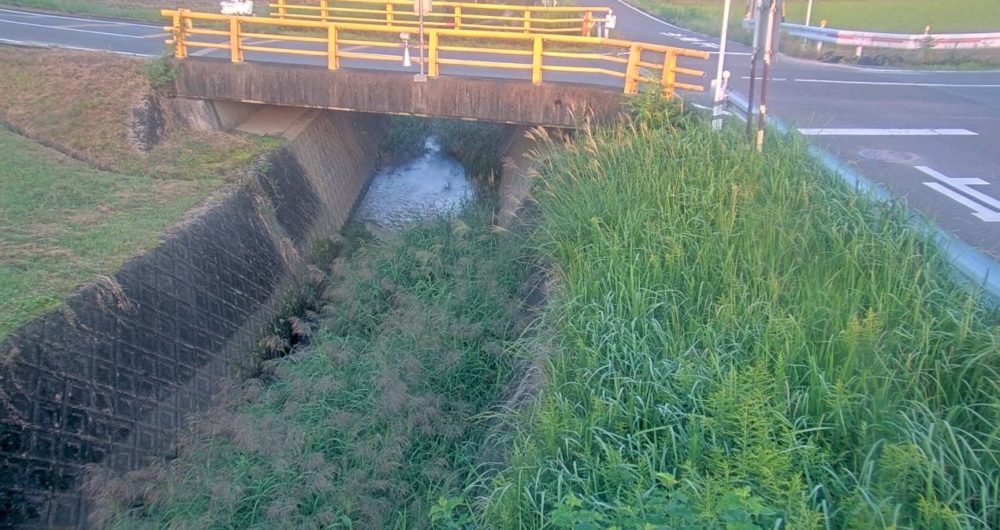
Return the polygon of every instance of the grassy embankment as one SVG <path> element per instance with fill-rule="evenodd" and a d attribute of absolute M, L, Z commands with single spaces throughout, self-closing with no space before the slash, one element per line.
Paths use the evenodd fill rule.
<path fill-rule="evenodd" d="M 526 267 L 518 262 L 519 246 L 513 235 L 491 233 L 487 211 L 452 220 L 434 221 L 380 240 L 361 239 L 359 249 L 335 262 L 329 303 L 318 317 L 309 347 L 277 362 L 261 378 L 248 380 L 222 404 L 199 419 L 179 458 L 100 487 L 112 528 L 427 528 L 438 499 L 459 497 L 483 460 L 482 448 L 489 424 L 480 416 L 499 401 L 516 371 L 514 359 L 505 353 L 523 327 L 516 297 Z"/>
<path fill-rule="evenodd" d="M 521 268 L 515 264 L 522 243 L 506 234 L 488 234 L 480 224 L 431 224 L 372 245 L 340 265 L 346 277 L 317 332 L 313 351 L 281 363 L 274 382 L 251 381 L 225 414 L 210 415 L 178 460 L 114 487 L 121 527 L 174 523 L 248 527 L 435 527 L 439 528 L 904 529 L 996 528 L 1000 522 L 1000 373 L 1000 316 L 950 280 L 948 267 L 932 246 L 909 230 L 903 208 L 875 204 L 818 170 L 798 145 L 776 143 L 757 156 L 736 131 L 717 137 L 699 122 L 646 102 L 635 121 L 583 136 L 539 159 L 538 224 L 528 240 L 559 280 L 543 322 L 537 350 L 550 351 L 535 404 L 505 418 L 517 430 L 486 436 L 479 415 L 499 398 L 513 362 L 498 353 L 511 346 L 509 307 Z M 497 473 L 472 471 L 483 446 L 509 453 Z M 454 404 L 455 414 L 443 414 L 442 404 Z"/>
<path fill-rule="evenodd" d="M 154 246 L 163 230 L 181 218 L 183 213 L 227 182 L 233 182 L 254 157 L 279 145 L 275 140 L 237 135 L 174 130 L 168 122 L 166 139 L 146 154 L 127 142 L 130 106 L 149 90 L 141 61 L 106 55 L 0 48 L 0 121 L 56 150 L 2 128 L 0 133 L 0 337 L 33 318 L 60 305 L 62 299 L 80 285 L 114 272 L 126 259 Z"/>
<path fill-rule="evenodd" d="M 491 484 L 484 528 L 676 528 L 901 529 L 997 528 L 1000 522 L 1000 316 L 950 280 L 948 266 L 929 244 L 907 227 L 906 211 L 857 196 L 817 169 L 798 145 L 777 142 L 757 157 L 738 133 L 717 136 L 689 118 L 648 116 L 586 137 L 541 162 L 539 245 L 559 276 L 562 288 L 547 317 L 559 340 L 537 406 L 519 419 L 512 466 Z"/>

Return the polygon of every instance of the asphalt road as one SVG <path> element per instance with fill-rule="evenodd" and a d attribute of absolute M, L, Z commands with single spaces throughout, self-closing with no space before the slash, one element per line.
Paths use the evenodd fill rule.
<path fill-rule="evenodd" d="M 914 71 L 826 64 L 780 56 L 774 66 L 768 104 L 769 112 L 808 135 L 813 142 L 831 152 L 963 240 L 995 260 L 1000 256 L 1000 71 L 981 72 Z M 0 42 L 47 44 L 70 48 L 154 56 L 161 54 L 166 36 L 159 25 L 96 18 L 37 13 L 0 7 Z M 579 0 L 582 5 L 611 5 L 618 16 L 618 34 L 623 38 L 717 52 L 718 40 L 660 21 L 618 0 Z M 748 86 L 749 54 L 745 46 L 730 42 L 725 67 L 732 72 L 730 88 L 745 94 Z M 516 71 L 500 74 L 473 68 L 443 67 L 442 74 L 530 78 L 530 72 Z M 246 59 L 324 64 L 326 60 L 248 53 Z M 610 78 L 586 77 L 570 74 L 546 75 L 547 81 L 568 81 L 607 84 Z M 343 61 L 342 67 L 403 70 L 398 63 Z M 697 67 L 714 73 L 718 54 L 708 63 L 693 64 Z M 197 54 L 217 56 L 221 53 L 205 50 Z"/>

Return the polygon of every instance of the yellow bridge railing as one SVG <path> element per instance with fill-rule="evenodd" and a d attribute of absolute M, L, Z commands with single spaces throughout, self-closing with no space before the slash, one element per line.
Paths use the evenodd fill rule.
<path fill-rule="evenodd" d="M 592 84 L 607 84 L 608 79 L 619 80 L 626 95 L 636 93 L 643 82 L 659 84 L 666 95 L 673 96 L 676 90 L 703 91 L 703 86 L 677 80 L 679 76 L 704 76 L 704 71 L 678 66 L 678 59 L 684 57 L 708 59 L 708 52 L 660 45 L 573 35 L 552 35 L 437 28 L 426 30 L 426 67 L 429 78 L 440 76 L 442 67 L 470 67 L 489 72 L 517 70 L 529 72 L 532 83 L 541 84 L 546 73 L 570 73 L 578 77 L 574 81 Z M 225 50 L 233 63 L 244 62 L 246 52 L 325 58 L 327 69 L 340 69 L 342 60 L 393 62 L 399 64 L 408 54 L 409 41 L 401 40 L 400 28 L 381 25 L 293 20 L 200 13 L 187 10 L 162 10 L 161 15 L 171 18 L 173 25 L 163 28 L 173 34 L 167 44 L 173 44 L 175 58 L 189 57 L 192 49 Z"/>
<path fill-rule="evenodd" d="M 558 33 L 590 35 L 607 22 L 610 9 L 606 7 L 548 7 L 441 1 L 434 3 L 434 10 L 425 15 L 425 26 L 450 29 L 516 31 L 528 33 Z M 343 22 L 381 24 L 391 27 L 415 27 L 418 22 L 413 0 L 303 0 L 293 3 L 288 0 L 279 0 L 271 5 L 271 16 L 283 19 L 297 19 L 327 22 Z"/>

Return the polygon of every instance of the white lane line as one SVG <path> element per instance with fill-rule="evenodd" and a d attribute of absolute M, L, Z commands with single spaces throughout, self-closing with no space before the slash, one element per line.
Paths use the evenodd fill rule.
<path fill-rule="evenodd" d="M 686 29 L 676 25 L 670 23 L 656 17 L 640 9 L 635 7 L 628 3 L 623 0 L 616 0 L 621 4 L 626 7 L 647 18 L 663 25 L 684 31 L 688 31 Z"/>
<path fill-rule="evenodd" d="M 970 84 L 948 83 L 930 83 L 906 82 L 868 81 L 831 80 L 817 79 L 794 79 L 795 82 L 810 83 L 818 83 L 839 84 L 862 85 L 899 86 L 932 87 L 969 88 L 1000 88 L 1000 84 Z"/>
<path fill-rule="evenodd" d="M 941 182 L 924 182 L 923 184 L 953 200 L 973 210 L 973 215 L 985 222 L 1000 222 L 1000 201 L 971 187 L 975 186 L 990 185 L 987 181 L 977 178 L 955 178 L 949 177 L 927 166 L 916 166 L 915 169 Z"/>
<path fill-rule="evenodd" d="M 18 40 L 10 39 L 0 38 L 0 43 L 16 46 L 39 48 L 50 48 L 65 49 L 79 51 L 111 53 L 119 55 L 137 57 L 158 57 L 158 55 L 136 53 L 102 49 L 63 45 Z"/>
<path fill-rule="evenodd" d="M 88 30 L 59 26 L 55 26 L 22 22 L 0 19 L 0 24 L 9 24 L 44 28 L 48 29 L 59 30 L 101 35 L 135 39 L 142 39 L 144 36 L 107 32 Z"/>
<path fill-rule="evenodd" d="M 799 133 L 805 136 L 976 136 L 978 133 L 964 129 L 929 128 L 800 128 Z"/>
<path fill-rule="evenodd" d="M 111 25 L 139 27 L 152 28 L 158 28 L 158 26 L 147 24 L 142 24 L 120 21 L 106 20 L 91 18 L 84 18 L 42 13 L 37 13 L 0 8 L 0 13 L 7 13 L 14 16 L 19 16 L 35 18 L 48 18 L 88 22 L 99 22 Z"/>

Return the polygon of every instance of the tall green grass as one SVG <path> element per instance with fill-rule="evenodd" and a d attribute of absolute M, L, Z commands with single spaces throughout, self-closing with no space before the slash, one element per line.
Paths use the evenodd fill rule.
<path fill-rule="evenodd" d="M 547 368 L 546 385 L 533 408 L 519 416 L 511 467 L 488 481 L 481 528 L 888 529 L 1000 528 L 1000 318 L 950 279 L 947 264 L 931 245 L 907 226 L 907 211 L 859 196 L 817 168 L 796 142 L 774 142 L 761 156 L 752 152 L 736 130 L 716 136 L 701 122 L 648 98 L 637 106 L 636 119 L 582 136 L 538 159 L 538 245 L 557 273 L 561 287 L 546 318 L 559 342 Z"/>
<path fill-rule="evenodd" d="M 440 499 L 459 498 L 480 461 L 481 443 L 490 427 L 482 415 L 497 402 L 517 370 L 505 350 L 519 335 L 517 294 L 526 268 L 519 264 L 520 244 L 514 235 L 492 233 L 489 212 L 479 212 L 456 219 L 436 220 L 375 241 L 354 233 L 355 251 L 336 261 L 328 293 L 330 300 L 309 330 L 298 320 L 296 333 L 310 338 L 311 345 L 271 364 L 271 369 L 233 389 L 224 402 L 200 417 L 177 458 L 93 487 L 103 497 L 99 514 L 111 528 L 423 528 L 431 525 L 431 513 Z"/>

